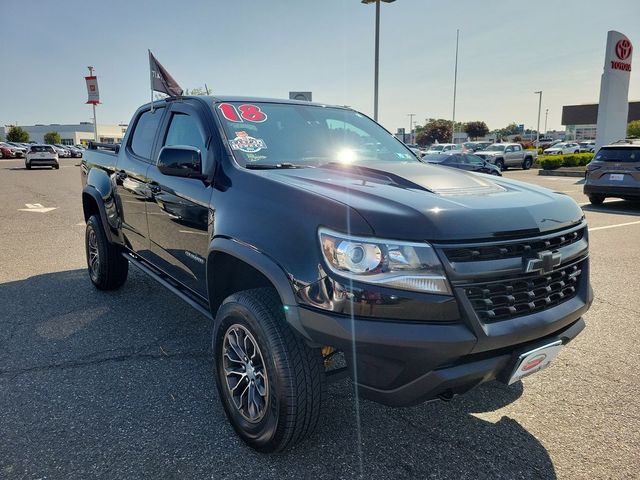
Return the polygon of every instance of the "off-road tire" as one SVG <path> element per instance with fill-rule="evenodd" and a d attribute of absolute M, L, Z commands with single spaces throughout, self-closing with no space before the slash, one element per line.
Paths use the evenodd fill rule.
<path fill-rule="evenodd" d="M 499 168 L 501 172 L 502 171 L 505 171 L 507 168 L 505 164 L 503 159 L 497 159 L 495 162 L 495 166 Z"/>
<path fill-rule="evenodd" d="M 522 165 L 522 169 L 525 170 L 529 170 L 531 167 L 533 163 L 532 159 L 530 158 L 525 158 Z"/>
<path fill-rule="evenodd" d="M 53 167 L 53 169 L 57 169 L 56 170 L 60 168 L 59 164 L 55 164 Z"/>
<path fill-rule="evenodd" d="M 85 236 L 85 245 L 88 270 L 91 281 L 99 290 L 114 290 L 120 288 L 125 282 L 127 278 L 129 263 L 126 258 L 122 256 L 122 251 L 120 247 L 109 242 L 100 219 L 97 215 L 92 215 L 87 222 Z M 96 252 L 98 256 L 96 264 L 92 254 Z"/>
<path fill-rule="evenodd" d="M 31 168 L 31 164 L 29 163 L 25 163 L 25 168 L 28 170 L 32 169 Z"/>
<path fill-rule="evenodd" d="M 301 441 L 316 429 L 320 416 L 322 399 L 325 389 L 325 378 L 323 360 L 320 349 L 310 347 L 286 324 L 283 307 L 276 291 L 270 288 L 260 288 L 235 293 L 224 300 L 217 313 L 213 335 L 213 346 L 216 382 L 220 398 L 229 421 L 241 439 L 254 449 L 263 452 L 281 452 Z M 263 370 L 266 374 L 267 383 L 262 417 L 251 422 L 234 403 L 224 366 L 225 350 L 228 367 L 230 350 L 226 347 L 225 336 L 234 332 L 243 329 L 250 333 L 258 348 L 264 363 Z M 243 371 L 248 371 L 250 367 L 245 366 Z M 250 369 L 254 372 L 253 364 Z"/>

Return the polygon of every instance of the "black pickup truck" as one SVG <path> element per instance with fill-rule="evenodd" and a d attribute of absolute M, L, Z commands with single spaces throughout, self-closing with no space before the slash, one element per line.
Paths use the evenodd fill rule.
<path fill-rule="evenodd" d="M 422 163 L 412 151 L 368 117 L 349 108 L 285 100 L 206 96 L 171 98 L 141 107 L 135 114 L 121 145 L 93 144 L 82 159 L 82 200 L 86 225 L 86 250 L 90 280 L 101 290 L 116 289 L 124 284 L 131 263 L 211 319 L 216 384 L 227 416 L 241 438 L 260 451 L 282 451 L 308 435 L 318 423 L 326 383 L 350 375 L 362 396 L 394 407 L 438 399 L 447 400 L 491 379 L 511 383 L 545 367 L 585 326 L 582 317 L 594 298 L 589 283 L 588 234 L 583 212 L 569 196 L 519 182 Z"/>

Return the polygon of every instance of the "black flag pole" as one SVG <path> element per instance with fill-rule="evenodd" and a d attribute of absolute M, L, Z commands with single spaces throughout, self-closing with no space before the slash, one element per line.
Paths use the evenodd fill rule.
<path fill-rule="evenodd" d="M 151 113 L 154 113 L 154 108 L 153 87 L 153 70 L 154 69 L 150 68 L 150 78 L 151 98 Z M 150 65 L 151 67 L 152 55 L 150 49 L 148 49 L 149 59 Z"/>

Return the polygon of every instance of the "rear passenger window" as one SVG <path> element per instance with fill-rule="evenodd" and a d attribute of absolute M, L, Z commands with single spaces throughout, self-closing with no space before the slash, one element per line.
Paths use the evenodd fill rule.
<path fill-rule="evenodd" d="M 134 154 L 147 160 L 151 158 L 153 143 L 164 109 L 158 108 L 152 113 L 150 110 L 143 113 L 139 118 L 135 126 L 131 142 L 131 149 Z"/>

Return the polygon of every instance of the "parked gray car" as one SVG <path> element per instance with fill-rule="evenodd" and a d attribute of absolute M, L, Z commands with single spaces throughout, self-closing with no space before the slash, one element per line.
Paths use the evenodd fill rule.
<path fill-rule="evenodd" d="M 628 143 L 619 143 L 603 146 L 587 166 L 585 177 L 584 192 L 592 204 L 597 205 L 602 204 L 606 197 L 613 197 L 631 200 L 640 200 L 640 141 L 632 141 Z"/>

